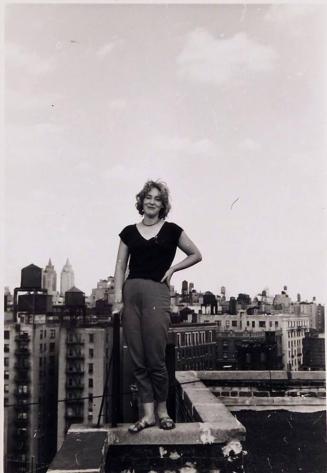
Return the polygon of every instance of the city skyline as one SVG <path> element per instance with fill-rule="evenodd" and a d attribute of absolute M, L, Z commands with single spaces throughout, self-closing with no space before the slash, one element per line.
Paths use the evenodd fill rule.
<path fill-rule="evenodd" d="M 287 294 L 292 302 L 313 302 L 324 305 L 324 301 L 319 301 L 316 296 L 309 297 L 305 294 L 302 294 L 298 292 L 290 292 L 287 285 L 282 285 L 278 291 L 272 291 L 269 287 L 265 286 L 253 293 L 249 293 L 244 290 L 236 292 L 230 288 L 226 288 L 226 286 L 221 286 L 213 290 L 198 288 L 195 282 L 183 278 L 178 288 L 175 284 L 171 284 L 174 288 L 175 292 L 179 293 L 183 293 L 183 283 L 186 282 L 188 287 L 188 292 L 194 289 L 198 293 L 204 294 L 207 291 L 211 292 L 216 296 L 223 293 L 227 300 L 231 297 L 236 297 L 240 294 L 244 294 L 249 295 L 251 299 L 261 295 L 265 291 L 267 296 L 274 297 L 284 292 Z M 47 285 L 57 283 L 54 285 L 61 284 L 63 272 L 64 274 L 68 263 L 73 274 L 73 280 L 74 278 L 73 266 L 67 257 L 59 275 L 55 272 L 56 267 L 50 256 L 48 263 L 44 267 L 38 266 L 42 269 L 43 277 L 42 287 L 47 288 Z M 97 280 L 89 291 L 79 287 L 77 288 L 84 293 L 86 297 L 90 296 L 92 292 L 100 282 L 109 281 L 113 276 L 108 274 L 108 276 Z M 49 267 L 49 263 L 51 263 L 51 267 L 54 272 L 54 274 L 50 280 L 51 282 L 45 280 L 46 271 Z M 52 288 L 49 292 L 53 295 L 57 293 L 59 295 L 63 295 L 61 290 L 57 289 L 55 292 Z M 21 287 L 18 282 L 16 286 L 12 287 L 6 284 L 4 288 L 8 288 L 11 293 L 15 287 Z M 75 282 L 71 287 L 76 287 Z M 300 301 L 298 298 L 300 295 Z"/>
<path fill-rule="evenodd" d="M 223 285 L 233 294 L 244 292 L 252 295 L 268 286 L 272 293 L 279 293 L 286 284 L 293 300 L 299 292 L 304 299 L 326 303 L 325 142 L 323 125 L 325 88 L 324 74 L 325 6 L 314 5 L 50 5 L 8 5 L 5 14 L 5 51 L 6 55 L 5 114 L 6 138 L 5 261 L 4 282 L 11 288 L 19 285 L 20 268 L 32 263 L 44 268 L 50 256 L 59 271 L 68 257 L 74 268 L 77 287 L 89 294 L 98 280 L 113 275 L 120 231 L 123 227 L 140 219 L 134 206 L 134 197 L 146 180 L 160 178 L 167 182 L 172 194 L 172 211 L 166 220 L 178 223 L 198 246 L 203 256 L 201 264 L 173 275 L 171 284 L 179 288 L 183 280 L 193 281 L 196 289 L 215 292 Z M 176 262 L 184 257 L 177 251 Z"/>

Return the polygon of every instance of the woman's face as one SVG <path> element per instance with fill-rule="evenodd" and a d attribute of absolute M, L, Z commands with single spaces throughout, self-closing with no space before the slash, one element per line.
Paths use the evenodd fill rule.
<path fill-rule="evenodd" d="M 161 209 L 163 207 L 162 200 L 160 192 L 157 188 L 153 187 L 145 196 L 143 202 L 143 206 L 144 214 L 152 218 L 158 216 Z"/>

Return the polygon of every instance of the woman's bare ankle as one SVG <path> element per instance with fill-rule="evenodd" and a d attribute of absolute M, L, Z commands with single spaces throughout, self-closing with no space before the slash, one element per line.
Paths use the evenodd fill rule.
<path fill-rule="evenodd" d="M 166 401 L 162 402 L 158 402 L 157 407 L 157 414 L 159 418 L 168 417 L 167 407 L 166 405 Z"/>
<path fill-rule="evenodd" d="M 155 421 L 154 403 L 152 402 L 148 402 L 150 403 L 143 403 L 142 408 L 143 406 L 143 414 L 140 420 L 144 420 L 148 423 L 154 423 Z"/>

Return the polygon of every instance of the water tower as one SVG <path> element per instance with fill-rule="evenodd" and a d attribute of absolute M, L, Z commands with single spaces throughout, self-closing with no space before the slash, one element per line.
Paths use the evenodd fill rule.
<path fill-rule="evenodd" d="M 14 289 L 14 321 L 17 322 L 17 312 L 24 312 L 31 316 L 34 324 L 34 316 L 37 314 L 46 314 L 52 310 L 52 298 L 47 294 L 47 290 L 42 287 L 42 270 L 43 269 L 33 264 L 31 264 L 21 270 L 21 286 Z M 25 294 L 18 296 L 18 292 L 24 292 Z"/>

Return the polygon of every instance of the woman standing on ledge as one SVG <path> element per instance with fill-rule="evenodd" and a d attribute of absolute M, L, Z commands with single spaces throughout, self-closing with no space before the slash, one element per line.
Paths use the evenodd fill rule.
<path fill-rule="evenodd" d="M 170 321 L 170 292 L 169 285 L 173 273 L 191 266 L 201 261 L 202 257 L 198 249 L 181 228 L 174 223 L 165 221 L 171 206 L 169 200 L 169 191 L 165 184 L 159 181 L 148 181 L 136 197 L 136 208 L 143 217 L 142 221 L 136 224 L 126 226 L 119 235 L 121 239 L 118 252 L 115 273 L 115 302 L 113 311 L 123 311 L 122 319 L 123 329 L 128 348 L 134 367 L 134 372 L 143 408 L 143 416 L 134 424 L 129 427 L 130 433 L 136 433 L 147 427 L 155 425 L 155 401 L 160 428 L 167 430 L 175 427 L 173 420 L 168 416 L 166 404 L 168 392 L 168 376 L 165 360 L 165 352 Z M 171 266 L 178 246 L 188 256 L 180 262 Z M 129 261 L 129 275 L 124 282 L 128 259 Z"/>

